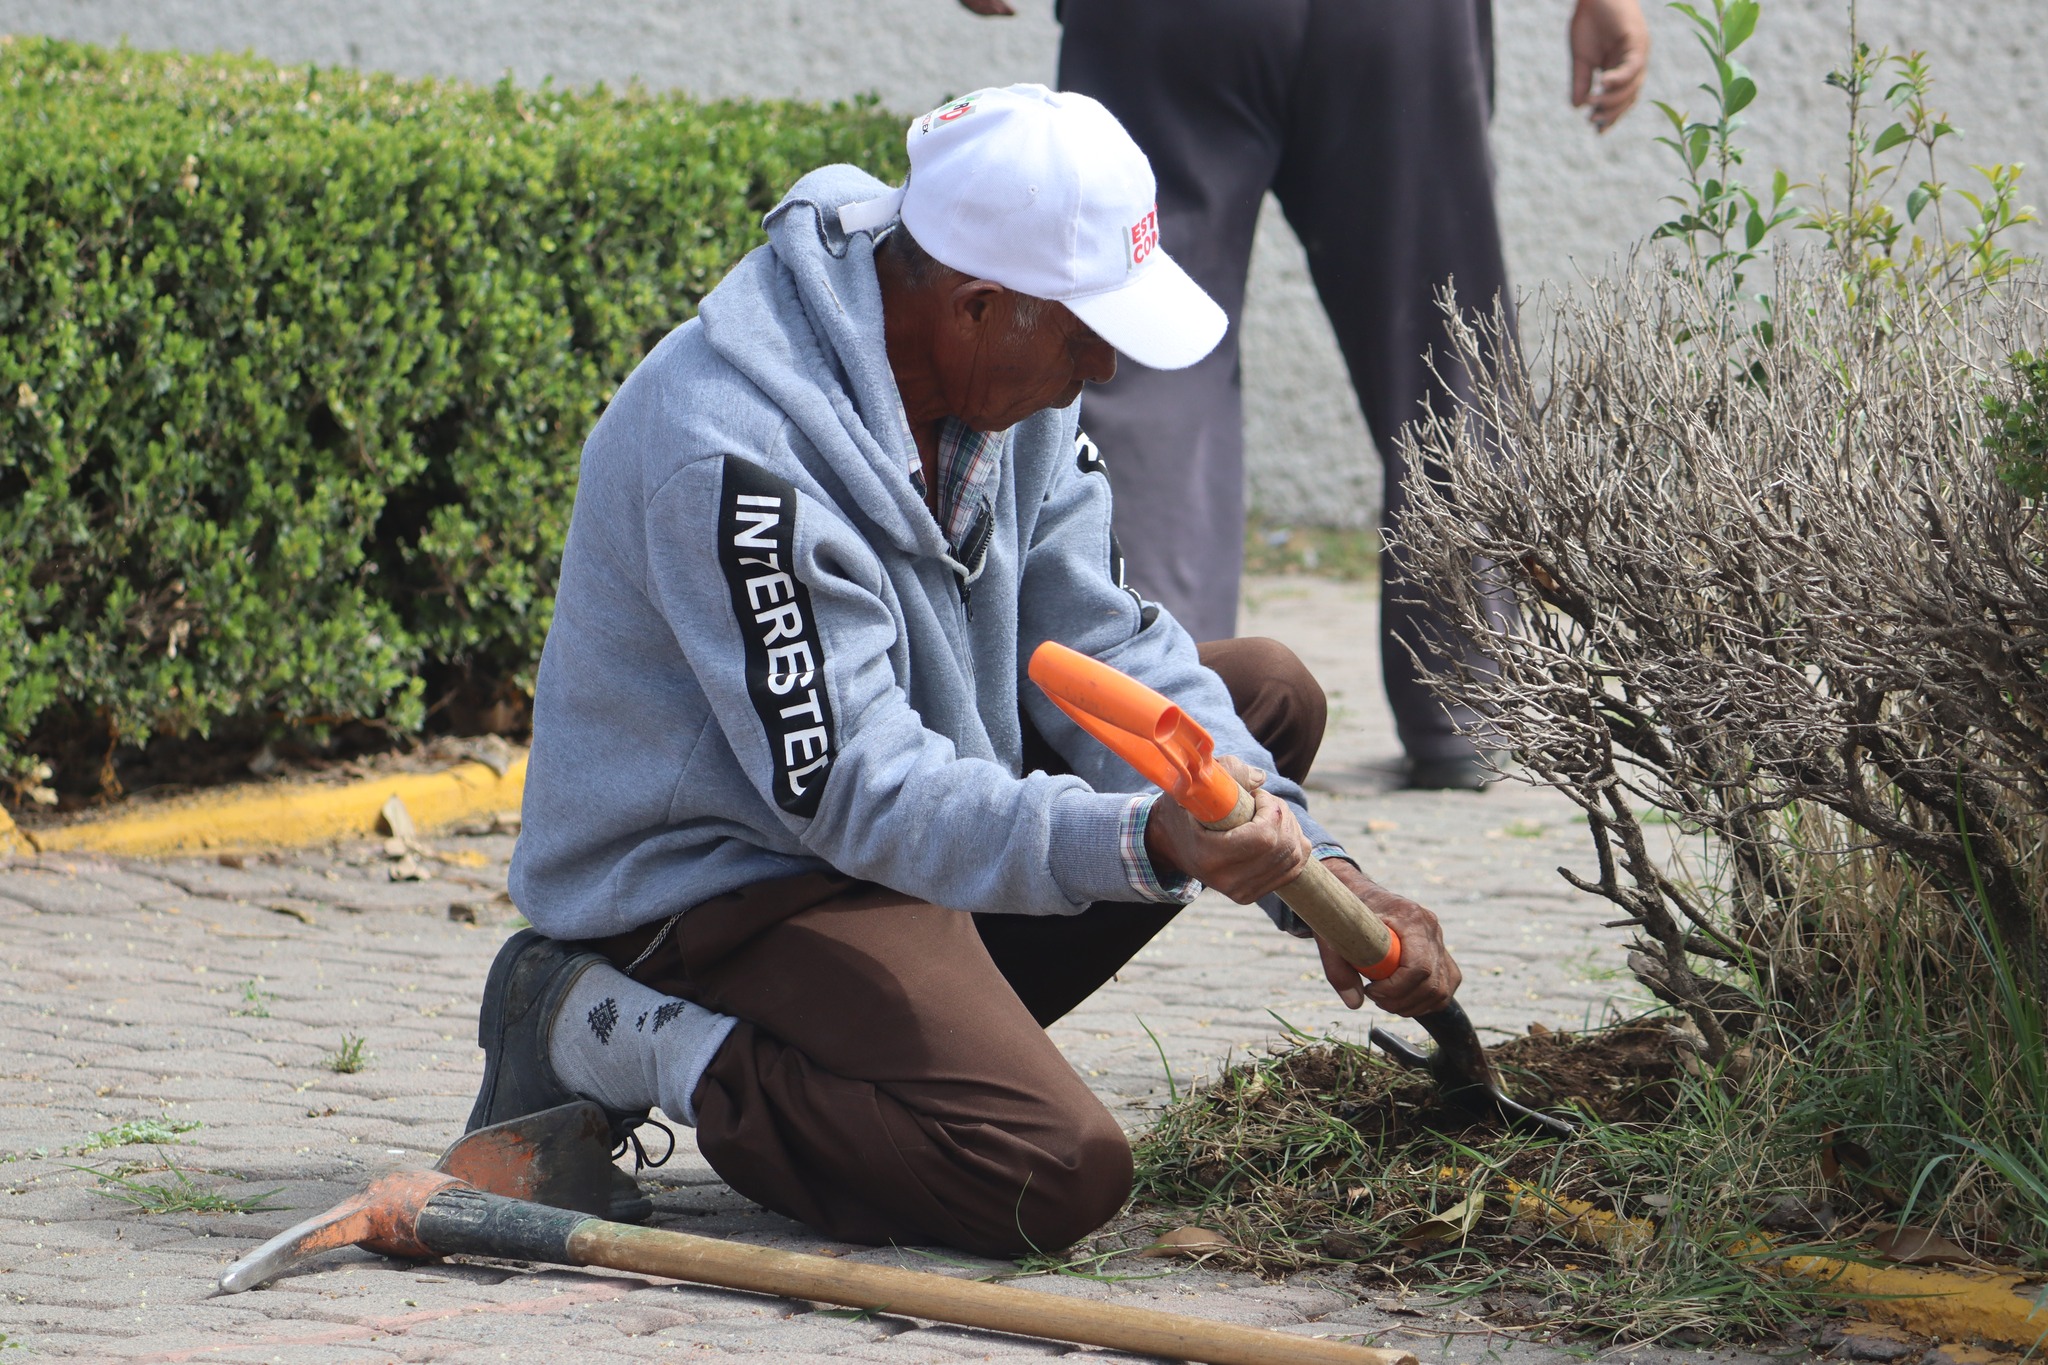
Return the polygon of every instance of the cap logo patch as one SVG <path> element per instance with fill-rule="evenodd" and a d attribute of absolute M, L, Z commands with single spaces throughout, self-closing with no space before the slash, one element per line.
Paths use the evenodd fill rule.
<path fill-rule="evenodd" d="M 1134 271 L 1141 267 L 1159 246 L 1160 240 L 1156 206 L 1129 229 L 1129 270 Z"/>
<path fill-rule="evenodd" d="M 935 122 L 941 124 L 952 122 L 974 111 L 975 103 L 973 97 L 967 97 L 952 102 L 928 113 L 920 120 L 919 134 L 929 133 Z"/>

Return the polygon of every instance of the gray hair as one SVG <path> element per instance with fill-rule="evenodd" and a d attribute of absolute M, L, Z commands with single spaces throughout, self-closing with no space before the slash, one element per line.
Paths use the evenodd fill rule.
<path fill-rule="evenodd" d="M 905 225 L 899 222 L 890 232 L 886 239 L 907 284 L 914 289 L 934 288 L 950 283 L 953 278 L 968 278 L 967 273 L 946 265 L 930 255 Z M 1010 289 L 1013 302 L 1011 324 L 1014 334 L 1029 334 L 1042 325 L 1054 304 L 1050 301 Z"/>

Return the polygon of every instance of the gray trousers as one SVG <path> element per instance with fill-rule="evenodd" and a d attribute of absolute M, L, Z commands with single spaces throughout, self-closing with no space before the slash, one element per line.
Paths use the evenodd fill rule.
<path fill-rule="evenodd" d="M 1474 312 L 1508 302 L 1488 143 L 1493 63 L 1490 0 L 1064 0 L 1059 84 L 1102 100 L 1149 156 L 1157 177 L 1163 245 L 1231 316 L 1224 342 L 1194 368 L 1162 373 L 1121 360 L 1118 378 L 1084 397 L 1081 421 L 1106 458 L 1130 583 L 1171 610 L 1199 641 L 1234 637 L 1245 511 L 1239 328 L 1255 225 L 1264 193 L 1272 189 L 1301 242 L 1385 469 L 1383 528 L 1397 530 L 1419 471 L 1407 468 L 1396 437 L 1404 424 L 1451 402 L 1425 358 L 1445 337 L 1436 292 L 1449 281 Z M 1473 750 L 1458 730 L 1472 718 L 1451 713 L 1420 684 L 1410 648 L 1438 657 L 1436 614 L 1406 587 L 1398 554 L 1381 554 L 1383 681 L 1405 749 L 1417 760 L 1457 757 Z"/>

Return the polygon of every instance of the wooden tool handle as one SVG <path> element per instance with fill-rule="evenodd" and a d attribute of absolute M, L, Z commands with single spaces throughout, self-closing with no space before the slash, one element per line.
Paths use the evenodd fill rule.
<path fill-rule="evenodd" d="M 992 1330 L 1213 1365 L 1417 1365 L 1413 1354 L 1207 1321 L 1137 1307 L 1077 1299 L 927 1272 L 828 1258 L 590 1219 L 581 1222 L 567 1241 L 572 1262 Z"/>
<path fill-rule="evenodd" d="M 1319 860 L 1312 857 L 1293 881 L 1280 888 L 1277 893 L 1302 920 L 1370 980 L 1382 980 L 1399 967 L 1400 943 L 1393 931 Z M 1235 808 L 1220 821 L 1204 822 L 1207 828 L 1220 831 L 1233 828 L 1251 819 L 1255 803 L 1251 792 L 1241 788 Z"/>

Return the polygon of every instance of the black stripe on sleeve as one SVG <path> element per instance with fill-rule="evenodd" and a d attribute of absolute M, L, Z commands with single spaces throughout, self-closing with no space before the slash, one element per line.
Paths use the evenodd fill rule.
<path fill-rule="evenodd" d="M 837 748 L 834 721 L 825 683 L 822 643 L 807 588 L 793 571 L 797 492 L 791 484 L 745 461 L 727 455 L 722 464 L 718 554 L 744 644 L 747 690 L 767 736 L 776 802 L 782 809 L 805 819 L 815 815 Z"/>

